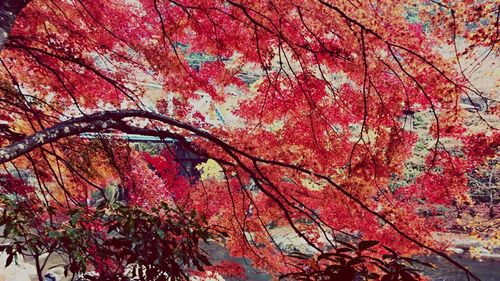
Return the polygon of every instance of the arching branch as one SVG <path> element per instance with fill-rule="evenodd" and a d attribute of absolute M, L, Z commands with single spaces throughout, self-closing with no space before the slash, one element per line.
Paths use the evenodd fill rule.
<path fill-rule="evenodd" d="M 469 276 L 479 280 L 474 274 L 446 254 L 425 244 L 414 238 L 402 230 L 394 223 L 378 212 L 373 210 L 369 207 L 357 197 L 346 190 L 344 186 L 337 184 L 333 179 L 328 176 L 303 167 L 275 160 L 264 159 L 241 150 L 233 146 L 204 130 L 161 114 L 139 110 L 123 110 L 119 111 L 105 111 L 68 120 L 29 136 L 22 140 L 0 149 L 0 164 L 4 163 L 23 155 L 45 144 L 54 142 L 63 138 L 76 135 L 85 132 L 97 132 L 105 129 L 112 128 L 129 133 L 139 133 L 147 135 L 154 135 L 165 138 L 170 137 L 178 139 L 184 139 L 181 135 L 173 133 L 168 130 L 152 130 L 130 126 L 122 119 L 129 118 L 144 118 L 153 121 L 158 121 L 176 128 L 185 130 L 209 141 L 223 149 L 244 171 L 249 173 L 258 182 L 259 177 L 255 176 L 258 171 L 257 163 L 272 165 L 294 170 L 326 181 L 334 188 L 371 214 L 385 222 L 399 234 L 407 240 L 444 258 L 449 262 L 461 269 Z M 240 159 L 245 158 L 253 162 L 257 171 L 255 172 Z M 266 191 L 261 186 L 261 191 Z"/>

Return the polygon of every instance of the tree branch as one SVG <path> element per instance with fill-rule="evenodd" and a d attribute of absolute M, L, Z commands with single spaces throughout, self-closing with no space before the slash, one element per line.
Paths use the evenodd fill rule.
<path fill-rule="evenodd" d="M 399 234 L 407 240 L 444 258 L 449 262 L 461 269 L 469 276 L 479 281 L 479 278 L 466 268 L 444 253 L 419 241 L 398 228 L 394 223 L 378 212 L 373 210 L 357 197 L 346 190 L 344 186 L 338 184 L 330 177 L 302 167 L 280 161 L 264 159 L 241 150 L 231 145 L 217 137 L 203 130 L 161 114 L 139 110 L 122 110 L 120 111 L 105 111 L 68 120 L 29 136 L 22 140 L 0 149 L 0 164 L 4 163 L 23 155 L 45 144 L 57 141 L 62 138 L 71 136 L 86 132 L 97 132 L 109 128 L 114 128 L 124 132 L 149 134 L 153 131 L 147 129 L 129 126 L 122 120 L 125 118 L 137 117 L 161 122 L 188 131 L 213 143 L 221 148 L 242 168 L 251 175 L 258 185 L 259 180 L 254 171 L 245 165 L 239 157 L 242 156 L 252 161 L 254 164 L 261 163 L 290 169 L 325 180 L 334 188 L 361 207 L 373 215 L 384 221 Z M 171 137 L 178 138 L 182 136 L 166 130 L 157 130 L 156 135 L 162 137 Z M 262 186 L 259 186 L 262 192 L 267 192 Z M 266 195 L 273 197 L 271 193 L 266 193 Z M 282 202 L 276 198 L 273 199 L 277 202 Z M 289 216 L 288 221 L 293 225 Z M 284 211 L 287 209 L 281 206 Z M 294 229 L 299 233 L 299 229 Z"/>

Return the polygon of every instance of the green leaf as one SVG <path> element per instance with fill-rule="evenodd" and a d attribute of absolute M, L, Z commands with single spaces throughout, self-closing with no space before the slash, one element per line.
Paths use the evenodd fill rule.
<path fill-rule="evenodd" d="M 7 267 L 12 263 L 13 259 L 16 254 L 14 253 L 11 254 L 7 257 L 5 267 Z"/>
<path fill-rule="evenodd" d="M 396 257 L 395 255 L 391 254 L 386 254 L 382 255 L 382 258 L 385 259 L 395 259 Z"/>
<path fill-rule="evenodd" d="M 381 280 L 382 281 L 396 281 L 398 276 L 398 274 L 396 273 L 391 273 L 393 272 L 389 273 L 388 274 L 383 276 Z"/>
<path fill-rule="evenodd" d="M 200 259 L 202 263 L 208 266 L 212 265 L 211 264 L 207 257 L 204 255 L 200 255 L 199 259 Z"/>
<path fill-rule="evenodd" d="M 78 220 L 80 216 L 79 217 L 79 213 L 74 213 L 76 214 L 71 215 L 71 220 L 70 218 L 71 224 L 72 226 L 76 225 L 76 223 Z"/>
<path fill-rule="evenodd" d="M 4 245 L 0 244 L 0 252 L 2 252 L 8 248 L 9 247 L 11 246 L 9 245 Z"/>
<path fill-rule="evenodd" d="M 377 241 L 371 240 L 367 240 L 365 241 L 361 241 L 358 247 L 360 252 L 361 251 L 366 250 L 374 246 L 379 244 L 379 242 Z"/>
<path fill-rule="evenodd" d="M 77 262 L 75 261 L 71 263 L 70 262 L 69 270 L 73 273 L 77 273 L 79 271 L 79 267 Z"/>
<path fill-rule="evenodd" d="M 364 259 L 360 257 L 355 257 L 354 259 L 350 260 L 347 264 L 347 266 L 353 266 L 357 264 L 359 264 L 364 262 Z"/>
<path fill-rule="evenodd" d="M 404 271 L 403 270 L 400 274 L 402 278 L 402 281 L 417 281 L 417 279 L 416 279 L 408 273 Z"/>
<path fill-rule="evenodd" d="M 9 223 L 8 222 L 4 229 L 4 234 L 2 235 L 7 236 L 12 232 L 13 228 L 13 225 Z"/>
<path fill-rule="evenodd" d="M 342 244 L 343 245 L 354 250 L 356 250 L 356 247 L 353 245 L 349 243 L 343 241 L 337 240 L 336 239 L 336 243 Z"/>
<path fill-rule="evenodd" d="M 289 254 L 290 257 L 306 260 L 307 260 L 311 257 L 310 256 L 299 252 L 293 252 Z M 318 259 L 320 259 L 319 256 Z M 324 255 L 323 253 L 322 255 Z"/>
<path fill-rule="evenodd" d="M 49 231 L 48 236 L 51 238 L 56 238 L 61 237 L 61 234 L 57 231 Z"/>
<path fill-rule="evenodd" d="M 397 256 L 397 253 L 392 249 L 385 246 L 381 246 L 383 247 L 388 251 L 391 253 L 395 256 Z"/>
<path fill-rule="evenodd" d="M 322 253 L 324 254 L 320 254 L 317 258 L 318 262 L 319 261 L 323 259 L 329 259 L 334 256 L 338 256 L 338 254 L 334 253 Z"/>
<path fill-rule="evenodd" d="M 337 249 L 336 250 L 337 253 L 347 252 L 351 252 L 354 250 L 350 248 L 339 248 Z"/>
<path fill-rule="evenodd" d="M 161 229 L 157 229 L 156 231 L 159 237 L 163 240 L 165 237 L 165 232 Z"/>

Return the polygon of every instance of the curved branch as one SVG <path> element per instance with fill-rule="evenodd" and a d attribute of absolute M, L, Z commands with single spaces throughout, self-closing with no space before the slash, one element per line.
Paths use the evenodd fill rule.
<path fill-rule="evenodd" d="M 247 172 L 254 173 L 240 160 L 239 155 L 250 160 L 256 164 L 257 162 L 287 168 L 325 180 L 334 188 L 343 194 L 362 208 L 385 222 L 399 234 L 407 240 L 444 258 L 449 262 L 461 269 L 469 276 L 471 276 L 476 280 L 480 279 L 466 268 L 446 254 L 423 243 L 412 237 L 397 227 L 394 223 L 378 212 L 373 210 L 358 198 L 345 189 L 345 187 L 337 183 L 330 177 L 302 167 L 280 161 L 264 159 L 240 150 L 208 132 L 164 115 L 152 112 L 137 110 L 123 110 L 121 111 L 105 111 L 72 119 L 58 124 L 50 128 L 48 128 L 17 142 L 0 149 L 0 164 L 4 163 L 23 155 L 45 144 L 53 142 L 63 138 L 79 134 L 85 132 L 96 132 L 109 128 L 113 128 L 131 133 L 154 134 L 163 138 L 167 137 L 182 138 L 184 137 L 166 130 L 151 130 L 129 126 L 122 120 L 125 118 L 138 117 L 161 122 L 172 126 L 178 128 L 186 130 L 219 146 Z"/>

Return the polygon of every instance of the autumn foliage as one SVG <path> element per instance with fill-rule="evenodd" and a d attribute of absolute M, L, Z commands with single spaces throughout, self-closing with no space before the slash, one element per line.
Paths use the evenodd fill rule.
<path fill-rule="evenodd" d="M 447 245 L 436 242 L 433 233 L 447 230 L 439 210 L 473 203 L 468 193 L 468 174 L 495 158 L 499 143 L 497 107 L 493 89 L 474 84 L 473 75 L 490 75 L 480 68 L 498 54 L 498 5 L 493 1 L 214 1 L 165 1 L 33 0 L 21 11 L 1 53 L 0 90 L 0 155 L 3 165 L 0 174 L 0 207 L 5 211 L 3 224 L 29 220 L 25 228 L 3 234 L 13 240 L 29 233 L 35 246 L 22 245 L 15 251 L 39 256 L 52 251 L 69 258 L 67 272 L 76 274 L 94 270 L 111 281 L 132 265 L 145 272 L 144 280 L 164 279 L 163 271 L 176 278 L 216 274 L 250 279 L 239 265 L 230 260 L 214 263 L 203 249 L 202 241 L 224 245 L 232 257 L 246 257 L 255 267 L 276 277 L 294 277 L 312 281 L 338 277 L 392 280 L 415 280 L 421 277 L 411 269 L 410 255 L 436 253 L 455 263 L 443 252 Z M 119 136 L 125 133 L 156 138 L 162 145 L 135 145 Z M 485 110 L 464 111 L 463 100 L 487 105 Z M 179 148 L 199 157 L 195 164 L 179 157 Z M 482 131 L 478 133 L 465 124 L 470 115 L 477 119 Z M 297 252 L 283 241 L 283 235 L 292 236 Z M 413 125 L 418 117 L 423 120 L 420 126 Z M 419 167 L 408 176 L 409 167 Z"/>

